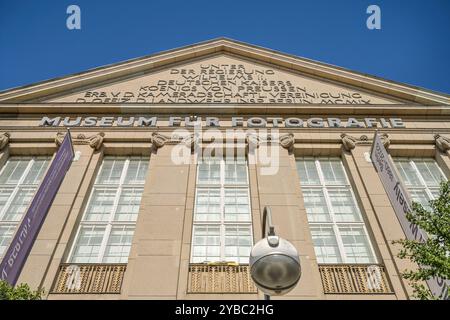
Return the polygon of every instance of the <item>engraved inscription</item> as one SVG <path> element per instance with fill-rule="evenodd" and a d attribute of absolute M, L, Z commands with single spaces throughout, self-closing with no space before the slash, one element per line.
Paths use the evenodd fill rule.
<path fill-rule="evenodd" d="M 196 68 L 173 68 L 166 71 L 164 76 L 159 79 L 154 79 L 139 85 L 134 89 L 129 91 L 111 90 L 99 90 L 87 91 L 76 97 L 76 102 L 85 103 L 259 103 L 282 104 L 372 104 L 371 98 L 355 91 L 343 89 L 338 91 L 334 90 L 323 90 L 312 89 L 298 81 L 288 79 L 278 75 L 276 70 L 260 67 L 241 64 L 207 63 L 202 63 Z"/>

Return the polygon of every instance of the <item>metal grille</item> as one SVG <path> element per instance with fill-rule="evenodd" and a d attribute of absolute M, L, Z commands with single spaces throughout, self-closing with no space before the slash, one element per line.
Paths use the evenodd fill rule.
<path fill-rule="evenodd" d="M 126 268 L 126 264 L 61 264 L 51 293 L 92 294 L 120 294 L 123 279 Z"/>
<path fill-rule="evenodd" d="M 256 293 L 257 289 L 250 275 L 250 267 L 247 265 L 238 265 L 216 264 L 212 265 L 200 264 L 190 264 L 189 267 L 188 293 Z"/>
<path fill-rule="evenodd" d="M 393 293 L 384 266 L 380 265 L 349 265 L 342 264 L 338 265 L 318 265 L 325 294 L 373 294 L 382 293 L 380 294 Z"/>

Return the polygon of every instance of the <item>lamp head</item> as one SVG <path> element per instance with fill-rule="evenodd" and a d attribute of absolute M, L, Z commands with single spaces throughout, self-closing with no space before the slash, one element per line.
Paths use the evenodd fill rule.
<path fill-rule="evenodd" d="M 252 249 L 250 256 L 250 270 L 252 278 L 255 283 L 260 290 L 269 295 L 282 295 L 287 293 L 293 289 L 299 281 L 301 274 L 301 269 L 299 256 L 297 250 L 290 242 L 275 235 L 271 235 L 257 242 Z"/>

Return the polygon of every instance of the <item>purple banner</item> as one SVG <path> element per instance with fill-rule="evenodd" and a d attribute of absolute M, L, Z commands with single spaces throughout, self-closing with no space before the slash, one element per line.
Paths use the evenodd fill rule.
<path fill-rule="evenodd" d="M 69 130 L 59 149 L 35 195 L 3 259 L 0 265 L 0 279 L 7 281 L 10 285 L 15 285 L 40 229 L 67 171 L 71 164 L 74 154 Z"/>

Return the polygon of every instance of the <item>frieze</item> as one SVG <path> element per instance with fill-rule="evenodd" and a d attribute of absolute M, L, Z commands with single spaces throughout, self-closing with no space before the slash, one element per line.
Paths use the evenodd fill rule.
<path fill-rule="evenodd" d="M 225 121 L 213 116 L 206 116 L 205 118 L 194 116 L 171 116 L 160 119 L 156 116 L 131 116 L 126 119 L 122 116 L 118 117 L 110 116 L 105 117 L 89 116 L 67 117 L 55 116 L 53 117 L 43 116 L 38 125 L 44 127 L 150 127 L 156 127 L 160 126 L 175 127 L 221 127 Z M 231 116 L 228 120 L 227 125 L 233 127 L 266 128 L 328 128 L 405 128 L 405 124 L 401 118 L 362 118 L 360 119 L 352 117 L 346 118 L 324 118 L 318 117 L 305 119 L 294 117 L 261 117 L 255 116 L 246 118 L 239 116 Z"/>

